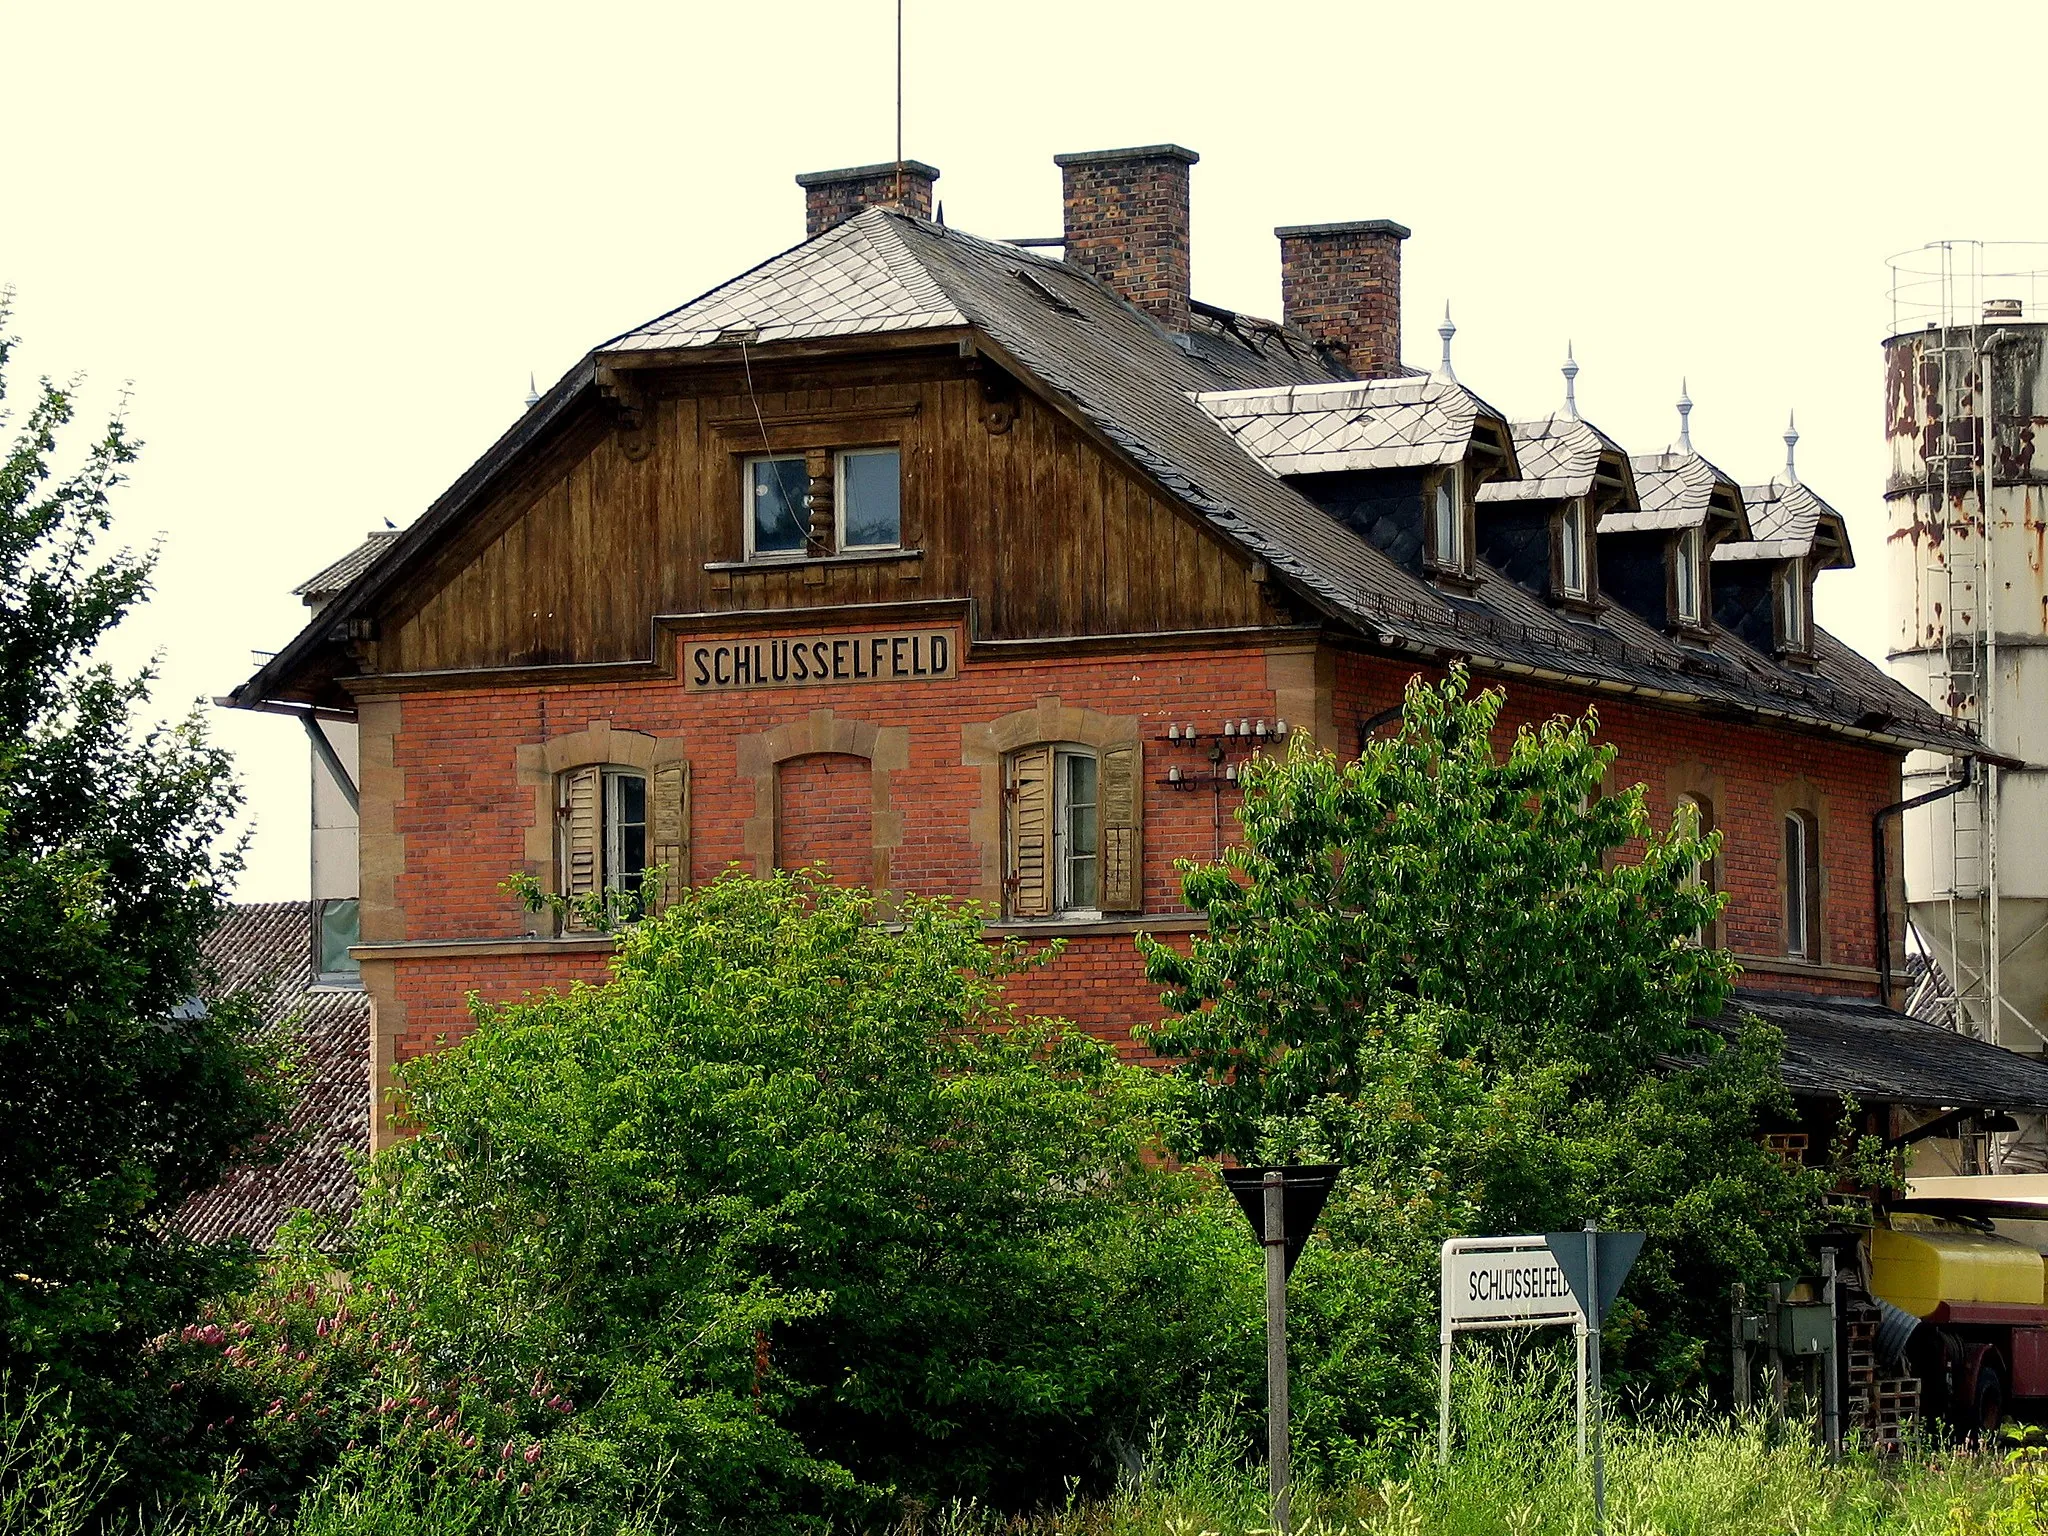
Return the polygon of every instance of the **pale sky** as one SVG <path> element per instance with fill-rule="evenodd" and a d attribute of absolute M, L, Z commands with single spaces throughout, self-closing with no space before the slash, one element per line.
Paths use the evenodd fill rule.
<path fill-rule="evenodd" d="M 157 596 L 123 631 L 116 660 L 163 652 L 162 712 L 226 692 L 305 617 L 288 590 L 387 520 L 405 526 L 519 414 L 530 370 L 544 388 L 593 344 L 677 304 L 802 237 L 800 173 L 892 157 L 893 0 L 695 5 L 52 3 L 0 3 L 0 281 L 16 287 L 17 406 L 33 373 L 87 374 L 87 416 L 107 411 L 126 380 L 145 454 L 117 509 L 120 539 L 165 542 Z M 991 238 L 1059 232 L 1057 153 L 1173 140 L 1201 153 L 1192 177 L 1196 296 L 1263 315 L 1278 315 L 1277 224 L 1384 216 L 1408 224 L 1404 301 L 1408 362 L 1433 363 L 1444 303 L 1453 305 L 1460 379 L 1515 418 L 1553 409 L 1567 339 L 1576 344 L 1581 410 L 1633 452 L 1669 443 L 1681 376 L 1689 380 L 1696 447 L 1745 481 L 1778 471 L 1787 408 L 1798 408 L 1801 476 L 1847 514 L 1861 567 L 1819 581 L 1820 621 L 1873 654 L 1884 636 L 1881 373 L 1888 254 L 1940 238 L 2048 238 L 2038 180 L 2039 106 L 2026 61 L 2048 54 L 2048 6 L 2025 4 L 1414 5 L 1043 0 L 998 6 L 907 0 L 905 153 L 937 165 L 948 222 Z M 214 710 L 214 731 L 239 759 L 256 829 L 243 898 L 302 898 L 307 885 L 306 744 L 291 720 Z"/>

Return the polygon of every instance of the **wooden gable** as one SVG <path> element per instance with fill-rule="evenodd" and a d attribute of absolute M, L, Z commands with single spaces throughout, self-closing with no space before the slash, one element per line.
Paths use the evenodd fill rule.
<path fill-rule="evenodd" d="M 1288 621 L 1249 560 L 1049 405 L 953 354 L 930 354 L 879 365 L 753 366 L 752 391 L 733 369 L 678 371 L 648 388 L 631 427 L 594 403 L 391 594 L 378 618 L 373 671 L 398 673 L 647 660 L 654 614 L 825 607 L 922 599 L 975 598 L 982 639 L 1021 639 L 1233 628 Z M 750 564 L 744 558 L 740 467 L 750 454 L 900 441 L 902 446 L 903 553 Z"/>

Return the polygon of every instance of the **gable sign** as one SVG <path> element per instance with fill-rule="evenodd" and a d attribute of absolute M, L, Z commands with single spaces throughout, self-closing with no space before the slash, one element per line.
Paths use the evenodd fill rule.
<path fill-rule="evenodd" d="M 869 682 L 922 682 L 958 676 L 958 632 L 951 629 L 920 628 L 799 637 L 738 637 L 690 640 L 684 649 L 684 681 L 687 692 L 712 692 Z"/>

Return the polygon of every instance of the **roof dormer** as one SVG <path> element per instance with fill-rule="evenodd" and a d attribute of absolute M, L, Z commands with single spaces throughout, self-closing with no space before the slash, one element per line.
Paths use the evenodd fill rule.
<path fill-rule="evenodd" d="M 1681 421 L 1680 441 L 1664 453 L 1633 457 L 1630 462 L 1637 490 L 1637 507 L 1607 516 L 1600 525 L 1601 550 L 1611 595 L 1649 623 L 1678 637 L 1706 643 L 1713 634 L 1712 557 L 1717 545 L 1749 537 L 1749 524 L 1739 484 L 1692 448 L 1689 432 L 1690 401 L 1682 392 L 1678 407 Z"/>
<path fill-rule="evenodd" d="M 1251 457 L 1409 571 L 1455 587 L 1476 585 L 1474 511 L 1477 497 L 1490 483 L 1519 476 L 1514 442 L 1506 417 L 1443 372 L 1369 381 L 1303 385 L 1280 389 L 1197 393 L 1192 397 Z"/>
<path fill-rule="evenodd" d="M 1854 561 L 1844 517 L 1798 479 L 1790 450 L 1798 435 L 1789 427 L 1786 475 L 1761 486 L 1743 487 L 1741 493 L 1751 519 L 1750 538 L 1723 543 L 1713 554 L 1716 620 L 1758 650 L 1798 664 L 1810 663 L 1815 653 L 1811 595 L 1813 579 L 1821 569 L 1853 567 Z"/>
<path fill-rule="evenodd" d="M 1496 480 L 1482 487 L 1475 498 L 1480 557 L 1525 589 L 1562 606 L 1593 612 L 1600 606 L 1600 583 L 1597 532 L 1604 516 L 1635 505 L 1633 470 L 1624 451 L 1596 427 L 1573 414 L 1560 413 L 1535 421 L 1513 423 L 1511 433 L 1520 478 Z"/>

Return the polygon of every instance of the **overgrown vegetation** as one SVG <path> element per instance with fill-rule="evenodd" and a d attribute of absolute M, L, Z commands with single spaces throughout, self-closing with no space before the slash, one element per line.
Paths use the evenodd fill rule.
<path fill-rule="evenodd" d="M 1301 1337 L 1310 1368 L 1297 1400 L 1303 1436 L 1330 1463 L 1431 1411 L 1438 1247 L 1450 1235 L 1577 1228 L 1586 1218 L 1651 1234 L 1608 1335 L 1616 1383 L 1664 1394 L 1695 1390 L 1721 1362 L 1728 1286 L 1798 1272 L 1821 1180 L 1781 1164 L 1759 1145 L 1761 1119 L 1785 1108 L 1775 1032 L 1753 1021 L 1732 1038 L 1698 1023 L 1721 1013 L 1734 969 L 1729 955 L 1695 941 L 1722 903 L 1695 875 L 1719 846 L 1687 820 L 1655 828 L 1641 786 L 1606 791 L 1615 750 L 1599 741 L 1594 713 L 1501 732 L 1499 690 L 1474 692 L 1456 671 L 1442 683 L 1412 682 L 1399 727 L 1351 761 L 1301 749 L 1244 769 L 1243 845 L 1185 876 L 1188 899 L 1209 921 L 1188 952 L 1143 939 L 1149 970 L 1175 1011 L 1148 1038 L 1183 1061 L 1197 1146 L 1281 1161 L 1337 1160 L 1347 1169 L 1322 1225 L 1331 1243 L 1304 1259 Z"/>
<path fill-rule="evenodd" d="M 148 592 L 152 557 L 96 548 L 109 526 L 108 502 L 137 449 L 118 416 L 90 441 L 64 443 L 76 409 L 73 389 L 42 380 L 0 461 L 0 1128 L 0 1377 L 68 1395 L 78 1423 L 101 1434 L 174 1412 L 145 1370 L 146 1342 L 253 1273 L 246 1248 L 187 1243 L 165 1220 L 187 1194 L 214 1184 L 233 1161 L 252 1154 L 279 1118 L 286 1094 L 280 1064 L 246 1004 L 228 998 L 200 1008 L 200 942 L 217 920 L 240 857 L 225 834 L 240 801 L 225 754 L 207 742 L 197 713 L 177 725 L 144 726 L 151 675 L 119 676 L 92 652 Z M 0 400 L 12 347 L 0 294 Z M 176 1458 L 137 1469 L 174 1482 L 184 1464 Z"/>

